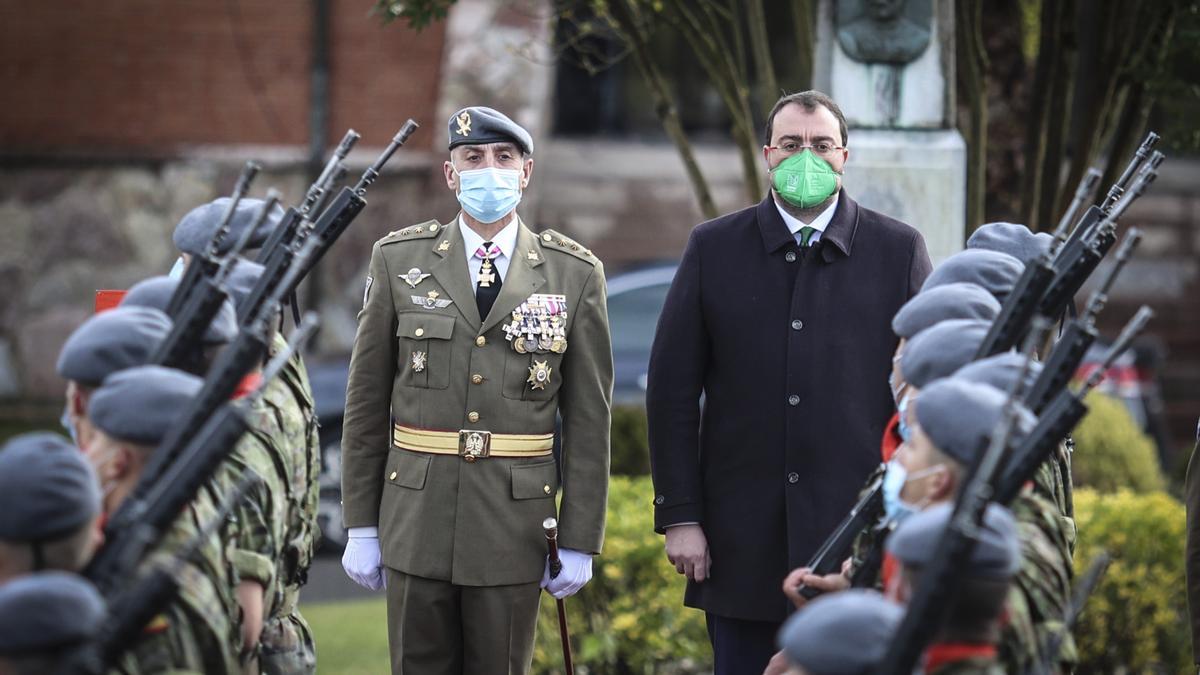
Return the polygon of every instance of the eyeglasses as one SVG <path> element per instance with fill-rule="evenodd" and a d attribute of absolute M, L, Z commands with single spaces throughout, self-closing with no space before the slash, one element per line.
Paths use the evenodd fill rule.
<path fill-rule="evenodd" d="M 769 150 L 777 150 L 789 156 L 797 153 L 805 149 L 810 149 L 819 156 L 826 157 L 830 156 L 837 150 L 843 150 L 845 146 L 839 146 L 829 141 L 819 141 L 810 145 L 804 145 L 795 141 L 788 140 L 777 146 L 767 146 Z"/>

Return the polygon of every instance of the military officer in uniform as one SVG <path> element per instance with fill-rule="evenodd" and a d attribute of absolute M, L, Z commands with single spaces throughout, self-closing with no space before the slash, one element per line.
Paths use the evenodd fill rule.
<path fill-rule="evenodd" d="M 559 599 L 575 592 L 591 577 L 591 557 L 601 551 L 607 494 L 612 363 L 603 266 L 589 250 L 552 230 L 534 234 L 514 211 L 532 175 L 532 138 L 523 128 L 491 108 L 470 107 L 453 114 L 448 124 L 450 157 L 444 166 L 446 184 L 457 196 L 463 210 L 451 223 L 428 221 L 392 232 L 374 245 L 350 368 L 342 445 L 344 518 L 350 539 L 342 562 L 348 574 L 364 587 L 387 590 L 390 647 L 393 673 L 523 673 L 530 667 L 540 585 Z M 559 536 L 564 568 L 553 580 L 548 573 L 542 521 L 556 514 L 555 499 L 560 493 Z M 552 452 L 556 413 L 562 416 L 562 452 L 557 461 Z"/>

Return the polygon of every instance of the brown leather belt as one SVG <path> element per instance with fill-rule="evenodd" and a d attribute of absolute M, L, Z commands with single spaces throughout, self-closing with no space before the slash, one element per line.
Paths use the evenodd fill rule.
<path fill-rule="evenodd" d="M 422 453 L 446 455 L 459 455 L 469 462 L 488 457 L 533 457 L 550 455 L 553 447 L 553 433 L 532 435 L 502 434 L 481 430 L 439 431 L 420 429 L 394 424 L 393 443 L 398 447 Z"/>

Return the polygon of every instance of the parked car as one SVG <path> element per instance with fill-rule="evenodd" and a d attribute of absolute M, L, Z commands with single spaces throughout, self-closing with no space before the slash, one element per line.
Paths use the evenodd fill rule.
<path fill-rule="evenodd" d="M 650 349 L 658 319 L 677 266 L 674 262 L 651 264 L 611 276 L 608 280 L 608 306 L 614 361 L 614 404 L 644 405 Z M 312 361 L 308 365 L 320 427 L 322 470 L 320 478 L 321 496 L 318 517 L 322 538 L 321 549 L 325 551 L 339 551 L 345 546 L 346 534 L 342 526 L 340 480 L 340 449 L 348 372 L 348 358 Z"/>

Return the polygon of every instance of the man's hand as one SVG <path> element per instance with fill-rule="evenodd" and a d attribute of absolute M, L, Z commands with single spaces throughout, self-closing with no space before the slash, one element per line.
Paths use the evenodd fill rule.
<path fill-rule="evenodd" d="M 668 559 L 680 574 L 684 574 L 690 580 L 700 583 L 709 577 L 712 564 L 705 534 L 699 524 L 687 524 L 667 527 L 665 539 L 665 548 Z"/>
<path fill-rule="evenodd" d="M 381 563 L 381 551 L 376 527 L 350 528 L 348 534 L 349 538 L 342 559 L 342 565 L 348 576 L 358 584 L 370 590 L 377 591 L 385 587 L 385 583 Z"/>
<path fill-rule="evenodd" d="M 559 558 L 563 568 L 555 578 L 550 578 L 549 555 L 547 559 L 541 586 L 557 599 L 563 599 L 576 593 L 592 578 L 592 555 L 571 549 L 563 549 L 559 550 Z"/>
<path fill-rule="evenodd" d="M 812 569 L 805 567 L 797 568 L 787 575 L 783 583 L 783 592 L 793 603 L 798 608 L 803 608 L 809 600 L 799 593 L 800 587 L 805 586 L 827 593 L 845 590 L 850 587 L 850 581 L 845 572 L 849 567 L 844 563 L 842 572 L 822 576 L 812 574 Z"/>
<path fill-rule="evenodd" d="M 790 667 L 787 659 L 783 651 L 779 651 L 773 655 L 762 675 L 785 675 Z"/>

